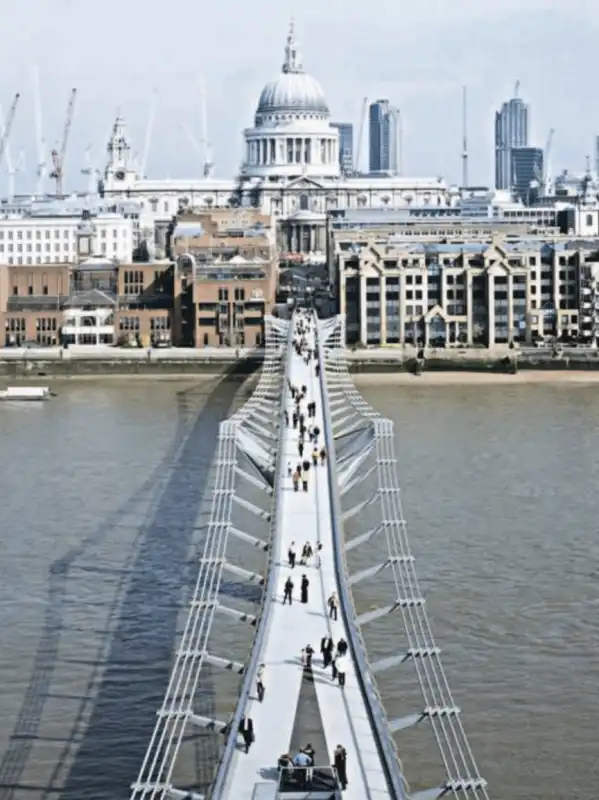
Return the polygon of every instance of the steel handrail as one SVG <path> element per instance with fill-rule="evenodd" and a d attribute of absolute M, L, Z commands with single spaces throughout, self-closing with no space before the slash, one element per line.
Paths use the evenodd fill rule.
<path fill-rule="evenodd" d="M 237 706 L 229 725 L 229 735 L 219 761 L 216 775 L 210 790 L 209 797 L 218 800 L 222 797 L 230 777 L 230 769 L 233 756 L 236 751 L 237 737 L 235 733 L 239 729 L 251 691 L 255 683 L 256 675 L 265 641 L 271 622 L 273 607 L 272 599 L 275 593 L 276 571 L 273 567 L 280 558 L 280 538 L 278 534 L 281 520 L 281 466 L 277 457 L 274 468 L 273 507 L 275 512 L 271 520 L 267 580 L 263 595 L 262 605 L 256 625 L 256 629 L 249 657 L 239 691 Z M 293 343 L 293 327 L 290 321 L 285 349 L 285 369 L 283 377 L 281 415 L 279 430 L 278 455 L 282 453 L 286 431 L 283 416 L 289 389 L 288 373 L 290 360 L 288 356 Z"/>
<path fill-rule="evenodd" d="M 323 425 L 327 460 L 328 480 L 331 509 L 331 521 L 336 577 L 339 590 L 340 610 L 344 617 L 349 638 L 349 643 L 356 668 L 356 674 L 370 719 L 375 741 L 385 773 L 389 788 L 393 791 L 395 800 L 406 800 L 405 780 L 402 773 L 394 741 L 388 726 L 386 716 L 370 668 L 360 630 L 357 624 L 353 599 L 349 589 L 348 574 L 343 545 L 344 538 L 340 497 L 337 484 L 335 447 L 331 414 L 329 406 L 326 377 L 325 344 L 322 340 L 320 324 L 316 321 L 319 374 L 321 388 Z"/>

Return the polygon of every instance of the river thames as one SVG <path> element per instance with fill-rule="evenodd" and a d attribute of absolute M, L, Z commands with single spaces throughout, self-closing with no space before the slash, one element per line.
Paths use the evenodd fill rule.
<path fill-rule="evenodd" d="M 53 383 L 58 396 L 46 404 L 0 404 L 0 532 L 0 800 L 122 800 L 137 776 L 167 681 L 185 602 L 196 571 L 195 555 L 201 542 L 202 497 L 207 493 L 218 424 L 248 393 L 234 381 L 135 381 Z M 599 538 L 597 534 L 597 491 L 599 472 L 599 385 L 502 383 L 448 384 L 408 381 L 396 386 L 360 380 L 365 397 L 396 424 L 397 454 L 410 540 L 432 623 L 452 689 L 480 769 L 497 800 L 587 800 L 597 782 L 597 722 L 599 712 Z M 443 776 L 434 749 L 421 744 L 420 733 L 402 732 L 397 739 L 411 786 L 435 786 Z M 235 683 L 209 673 L 204 689 L 206 707 L 222 717 L 235 699 Z M 387 655 L 401 635 L 400 620 L 387 617 L 383 628 L 368 640 L 371 656 Z M 216 630 L 215 648 L 242 656 L 249 634 L 232 624 Z M 413 712 L 391 674 L 381 684 L 391 716 Z M 213 763 L 217 746 L 203 743 L 199 758 Z M 359 601 L 371 605 L 378 601 L 376 581 Z"/>

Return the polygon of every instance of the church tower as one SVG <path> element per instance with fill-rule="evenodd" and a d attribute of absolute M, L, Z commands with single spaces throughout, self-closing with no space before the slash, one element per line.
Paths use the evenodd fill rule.
<path fill-rule="evenodd" d="M 125 191 L 133 186 L 138 179 L 138 175 L 133 167 L 131 156 L 131 147 L 126 135 L 124 119 L 119 115 L 116 119 L 107 146 L 107 152 L 108 160 L 104 175 L 104 191 Z"/>

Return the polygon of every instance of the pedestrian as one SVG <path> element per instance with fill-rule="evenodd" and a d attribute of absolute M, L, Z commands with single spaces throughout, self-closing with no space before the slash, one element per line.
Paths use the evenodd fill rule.
<path fill-rule="evenodd" d="M 337 678 L 337 668 L 336 661 L 337 657 L 335 653 L 335 656 L 331 658 L 330 664 L 332 672 L 332 679 L 334 682 Z"/>
<path fill-rule="evenodd" d="M 294 411 L 292 415 L 292 426 L 294 430 L 297 429 L 298 421 L 298 416 L 296 412 Z"/>
<path fill-rule="evenodd" d="M 252 718 L 248 717 L 244 717 L 241 722 L 239 731 L 243 739 L 245 747 L 245 752 L 248 753 L 251 746 L 255 739 L 254 734 L 253 722 Z"/>
<path fill-rule="evenodd" d="M 304 604 L 308 603 L 308 596 L 309 580 L 304 573 L 302 576 L 300 593 L 301 593 L 300 601 Z"/>
<path fill-rule="evenodd" d="M 293 474 L 292 478 L 293 486 L 294 491 L 297 492 L 299 489 L 299 485 L 301 477 L 301 473 L 296 468 L 296 470 Z"/>
<path fill-rule="evenodd" d="M 305 648 L 302 648 L 300 655 L 300 661 L 303 669 L 306 667 L 306 653 Z"/>
<path fill-rule="evenodd" d="M 308 492 L 308 480 L 307 473 L 304 472 L 302 475 L 302 488 L 304 492 Z"/>
<path fill-rule="evenodd" d="M 326 451 L 324 447 L 320 450 L 320 456 L 321 464 L 324 465 L 326 460 Z"/>
<path fill-rule="evenodd" d="M 290 461 L 288 461 L 287 466 L 287 471 L 288 477 L 292 477 L 293 471 L 292 465 Z"/>
<path fill-rule="evenodd" d="M 304 444 L 301 438 L 298 444 L 298 452 L 301 459 L 303 456 L 304 448 Z"/>
<path fill-rule="evenodd" d="M 307 565 L 314 552 L 312 546 L 309 542 L 306 542 L 302 549 L 302 562 Z"/>
<path fill-rule="evenodd" d="M 337 643 L 337 654 L 340 656 L 345 656 L 348 650 L 348 643 L 342 636 Z"/>
<path fill-rule="evenodd" d="M 307 670 L 312 670 L 312 662 L 314 650 L 310 644 L 308 644 L 305 649 L 305 658 L 306 662 L 305 665 Z"/>
<path fill-rule="evenodd" d="M 290 576 L 286 581 L 284 586 L 284 590 L 283 605 L 284 605 L 288 602 L 289 605 L 292 605 L 292 595 L 294 584 Z"/>
<path fill-rule="evenodd" d="M 320 649 L 323 661 L 323 667 L 326 669 L 330 665 L 332 661 L 333 651 L 333 641 L 331 637 L 326 636 L 321 639 Z"/>
<path fill-rule="evenodd" d="M 289 427 L 289 414 L 288 410 L 285 410 L 284 413 L 285 426 L 288 427 Z"/>
<path fill-rule="evenodd" d="M 308 783 L 312 782 L 313 778 L 315 759 L 315 751 L 310 743 L 303 748 L 303 752 L 310 758 L 310 766 L 306 770 L 306 778 Z"/>
<path fill-rule="evenodd" d="M 340 745 L 338 745 L 335 750 L 334 755 L 333 762 L 342 791 L 346 789 L 348 784 L 347 771 L 347 754 L 345 748 Z"/>
<path fill-rule="evenodd" d="M 315 368 L 315 374 L 317 378 L 320 376 L 320 367 L 319 363 L 316 363 Z"/>
<path fill-rule="evenodd" d="M 312 453 L 312 459 L 313 465 L 315 468 L 318 464 L 319 452 L 317 447 L 315 446 Z"/>
<path fill-rule="evenodd" d="M 257 694 L 259 702 L 263 702 L 265 691 L 264 681 L 265 665 L 260 663 L 257 673 L 257 680 L 256 684 Z"/>
<path fill-rule="evenodd" d="M 292 541 L 289 546 L 288 553 L 288 560 L 289 564 L 292 569 L 295 567 L 296 561 L 296 552 L 295 543 L 296 542 Z"/>
<path fill-rule="evenodd" d="M 336 621 L 338 618 L 338 598 L 336 592 L 333 592 L 328 600 L 329 614 L 330 618 Z"/>
<path fill-rule="evenodd" d="M 347 670 L 349 665 L 349 661 L 347 655 L 338 655 L 336 659 L 336 665 L 337 677 L 339 682 L 339 686 L 341 687 L 345 686 L 346 676 Z"/>
<path fill-rule="evenodd" d="M 304 472 L 308 472 L 311 466 L 309 458 L 305 458 L 302 463 L 302 471 Z"/>
<path fill-rule="evenodd" d="M 320 434 L 320 430 L 318 426 L 316 425 L 315 425 L 313 430 L 314 432 L 314 439 L 316 443 Z"/>

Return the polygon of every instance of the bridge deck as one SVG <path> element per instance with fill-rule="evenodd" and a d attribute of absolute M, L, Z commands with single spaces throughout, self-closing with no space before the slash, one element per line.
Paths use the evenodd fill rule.
<path fill-rule="evenodd" d="M 342 637 L 349 641 L 341 613 L 338 620 L 330 620 L 327 611 L 327 598 L 337 589 L 333 554 L 328 470 L 320 464 L 308 472 L 308 492 L 294 492 L 291 479 L 287 477 L 287 463 L 298 464 L 298 432 L 289 424 L 284 441 L 284 453 L 278 464 L 286 474 L 280 500 L 280 560 L 276 565 L 276 596 L 268 601 L 273 603 L 271 620 L 260 659 L 265 665 L 265 696 L 262 704 L 253 695 L 245 711 L 254 723 L 255 741 L 247 754 L 239 747 L 230 765 L 227 796 L 236 800 L 251 800 L 256 783 L 277 783 L 276 764 L 279 756 L 298 744 L 305 745 L 310 741 L 316 749 L 315 764 L 325 766 L 332 763 L 334 749 L 340 743 L 347 751 L 348 789 L 343 793 L 346 800 L 390 797 L 368 716 L 351 660 L 351 655 L 344 689 L 333 681 L 330 669 L 324 670 L 319 650 L 322 637 L 331 635 L 335 643 Z M 300 651 L 309 644 L 314 648 L 313 679 L 327 752 L 318 752 L 318 738 L 306 733 L 306 741 L 297 742 L 297 733 L 294 729 L 303 676 Z M 290 355 L 289 380 L 295 386 L 307 385 L 308 391 L 307 401 L 316 401 L 316 418 L 313 422 L 321 429 L 319 448 L 323 441 L 321 381 L 316 377 L 314 360 L 308 365 L 294 352 Z M 322 543 L 320 558 L 313 557 L 310 564 L 291 569 L 287 561 L 288 546 L 295 542 L 299 562 L 302 546 L 308 540 L 316 551 L 316 543 Z M 293 604 L 283 606 L 284 583 L 291 574 L 294 583 Z M 300 603 L 300 581 L 304 573 L 310 582 L 307 604 Z M 305 454 L 311 458 L 312 446 L 306 441 Z M 291 417 L 294 402 L 289 398 L 288 412 Z"/>

